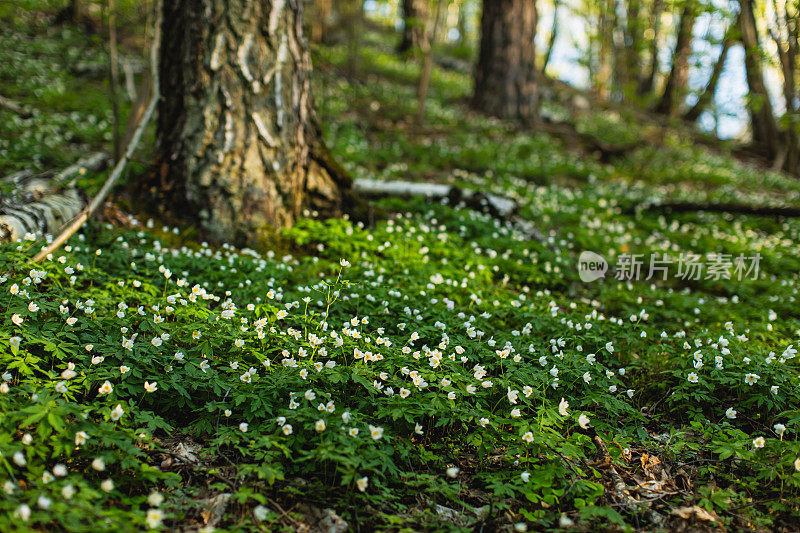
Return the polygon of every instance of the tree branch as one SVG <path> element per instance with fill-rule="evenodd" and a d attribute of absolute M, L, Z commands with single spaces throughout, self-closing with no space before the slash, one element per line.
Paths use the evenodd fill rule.
<path fill-rule="evenodd" d="M 81 213 L 54 239 L 52 243 L 44 248 L 33 258 L 33 262 L 38 262 L 50 255 L 72 236 L 92 215 L 102 203 L 122 174 L 128 161 L 132 156 L 138 145 L 145 128 L 155 112 L 156 106 L 160 97 L 158 64 L 161 41 L 162 11 L 162 0 L 158 0 L 156 7 L 157 11 L 156 16 L 154 40 L 151 49 L 151 68 L 153 84 L 151 100 L 130 142 L 127 147 L 124 155 L 116 164 L 111 174 L 99 192 Z"/>
<path fill-rule="evenodd" d="M 0 107 L 8 110 L 24 118 L 28 118 L 32 116 L 32 112 L 20 104 L 12 100 L 2 96 L 0 96 Z"/>

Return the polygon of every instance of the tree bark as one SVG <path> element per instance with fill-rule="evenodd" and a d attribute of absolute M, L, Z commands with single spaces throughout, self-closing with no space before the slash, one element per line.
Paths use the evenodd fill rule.
<path fill-rule="evenodd" d="M 316 118 L 310 88 L 310 60 L 301 27 L 302 2 L 255 0 L 174 0 L 164 3 L 164 34 L 160 65 L 162 90 L 157 131 L 158 154 L 155 171 L 146 186 L 170 212 L 180 211 L 196 219 L 211 239 L 249 245 L 257 244 L 271 226 L 289 226 L 307 208 L 334 214 L 340 210 L 347 178 L 326 152 Z"/>
<path fill-rule="evenodd" d="M 81 23 L 86 16 L 87 11 L 82 1 L 80 0 L 70 0 L 70 4 L 68 9 L 71 18 L 71 22 L 76 25 Z"/>
<path fill-rule="evenodd" d="M 398 53 L 405 53 L 415 50 L 425 50 L 429 44 L 426 25 L 429 14 L 428 4 L 428 0 L 402 0 L 402 7 L 404 28 L 401 41 L 397 48 Z"/>
<path fill-rule="evenodd" d="M 773 157 L 778 155 L 781 142 L 781 136 L 774 116 L 771 102 L 764 81 L 761 65 L 758 33 L 753 8 L 752 0 L 741 0 L 739 20 L 742 42 L 745 49 L 745 59 L 746 77 L 749 91 L 747 105 L 751 120 L 753 141 L 763 146 L 768 156 Z"/>
<path fill-rule="evenodd" d="M 697 102 L 684 114 L 683 118 L 687 121 L 692 122 L 696 121 L 712 101 L 716 93 L 717 86 L 724 68 L 728 53 L 734 42 L 729 30 L 725 36 L 722 43 L 722 48 L 715 63 L 714 63 L 710 77 L 704 89 L 698 96 Z"/>
<path fill-rule="evenodd" d="M 693 30 L 697 14 L 694 2 L 690 1 L 685 5 L 680 17 L 675 50 L 673 56 L 672 66 L 661 98 L 655 109 L 657 113 L 673 116 L 677 114 L 688 84 L 689 59 L 692 52 Z"/>
<path fill-rule="evenodd" d="M 480 51 L 475 73 L 475 90 L 473 100 L 474 107 L 487 113 L 507 118 L 535 119 L 537 105 L 537 78 L 535 60 L 536 9 L 534 0 L 497 0 L 483 2 Z"/>
<path fill-rule="evenodd" d="M 13 186 L 13 192 L 7 196 L 0 195 L 0 241 L 22 239 L 28 232 L 39 236 L 53 233 L 80 213 L 85 203 L 80 191 L 75 186 L 75 181 L 87 171 L 97 172 L 103 169 L 109 161 L 109 157 L 102 153 L 94 153 L 60 172 L 47 172 L 37 175 L 29 171 L 23 171 L 4 178 L 0 181 Z"/>

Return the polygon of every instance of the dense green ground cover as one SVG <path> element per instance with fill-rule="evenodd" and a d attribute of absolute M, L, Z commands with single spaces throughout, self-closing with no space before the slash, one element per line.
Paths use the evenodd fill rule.
<path fill-rule="evenodd" d="M 545 238 L 532 240 L 511 224 L 461 206 L 386 199 L 361 220 L 302 221 L 259 252 L 194 242 L 193 232 L 145 222 L 113 227 L 97 222 L 41 266 L 26 262 L 42 242 L 11 243 L 0 247 L 0 485 L 0 530 L 129 530 L 214 525 L 227 530 L 298 528 L 313 521 L 314 508 L 332 508 L 354 529 L 659 529 L 683 526 L 792 529 L 800 516 L 800 380 L 794 346 L 800 345 L 797 305 L 800 226 L 796 221 L 707 214 L 668 216 L 634 207 L 663 199 L 798 204 L 798 183 L 698 147 L 680 130 L 669 130 L 660 146 L 644 146 L 607 164 L 560 138 L 471 114 L 464 105 L 470 82 L 463 74 L 435 70 L 426 126 L 410 127 L 418 68 L 393 56 L 385 34 L 367 33 L 357 81 L 341 75 L 347 52 L 343 46 L 317 49 L 317 96 L 329 146 L 356 177 L 440 181 L 513 195 Z M 66 67 L 51 68 L 45 80 L 31 73 L 59 58 L 103 59 L 97 43 L 74 30 L 39 26 L 25 16 L 1 36 L 0 58 L 9 68 L 0 91 L 38 109 L 32 120 L 3 113 L 2 170 L 56 166 L 108 143 L 110 120 L 102 86 L 77 79 Z M 580 281 L 577 256 L 586 249 L 602 254 L 614 265 L 627 254 L 674 257 L 665 279 Z M 582 131 L 627 142 L 645 137 L 648 128 L 622 113 L 598 109 L 575 120 Z M 729 266 L 734 279 L 703 271 L 699 279 L 681 279 L 677 259 L 692 253 L 703 263 Z M 760 254 L 759 274 L 739 281 L 727 260 Z M 221 494 L 231 495 L 220 521 L 213 518 Z M 626 498 L 615 484 L 619 480 L 630 489 Z"/>

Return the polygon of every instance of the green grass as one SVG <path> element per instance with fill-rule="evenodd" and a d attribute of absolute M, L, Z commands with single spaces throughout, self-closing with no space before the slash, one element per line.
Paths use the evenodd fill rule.
<path fill-rule="evenodd" d="M 797 204 L 797 182 L 695 146 L 680 132 L 667 132 L 662 146 L 645 146 L 607 165 L 563 138 L 476 115 L 464 106 L 470 83 L 464 75 L 435 71 L 425 126 L 411 127 L 418 67 L 395 57 L 378 32 L 366 34 L 358 83 L 343 77 L 345 48 L 317 49 L 316 95 L 328 145 L 355 176 L 456 183 L 513 196 L 545 238 L 532 241 L 511 225 L 462 206 L 390 199 L 377 206 L 389 216 L 370 225 L 353 220 L 303 221 L 281 233 L 272 251 L 211 247 L 154 222 L 119 228 L 93 223 L 41 267 L 26 262 L 41 242 L 5 243 L 0 250 L 0 483 L 0 530 L 139 530 L 145 527 L 203 527 L 213 498 L 231 493 L 218 530 L 287 530 L 312 521 L 313 509 L 332 508 L 355 529 L 376 530 L 650 529 L 644 505 L 666 517 L 663 528 L 696 527 L 671 511 L 699 505 L 727 529 L 790 529 L 799 517 L 800 379 L 791 348 L 800 342 L 800 314 L 797 310 L 800 223 L 784 220 L 699 213 L 668 217 L 658 213 L 625 214 L 631 205 L 665 199 Z M 0 90 L 38 108 L 38 115 L 3 132 L 3 171 L 67 164 L 89 147 L 108 147 L 108 106 L 99 83 L 87 85 L 64 69 L 52 73 L 60 83 L 48 85 L 29 74 L 60 52 L 90 41 L 58 27 L 37 36 L 35 48 L 22 47 L 23 23 L 4 38 L 2 50 L 25 77 L 0 79 Z M 666 279 L 581 281 L 576 262 L 584 249 L 602 254 L 614 265 L 626 254 L 677 259 L 683 254 L 762 255 L 756 279 L 681 279 L 674 263 Z M 580 118 L 579 128 L 608 142 L 631 142 L 649 133 L 651 126 L 599 109 Z M 591 438 L 600 436 L 620 477 L 645 504 L 633 508 L 618 498 L 609 468 Z M 72 146 L 68 137 L 84 127 L 83 139 Z M 39 88 L 43 98 L 24 95 Z"/>

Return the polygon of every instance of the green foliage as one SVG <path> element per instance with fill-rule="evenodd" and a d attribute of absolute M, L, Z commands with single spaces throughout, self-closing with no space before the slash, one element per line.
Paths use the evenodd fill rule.
<path fill-rule="evenodd" d="M 318 49 L 317 97 L 333 154 L 358 177 L 430 179 L 504 194 L 519 200 L 521 218 L 534 222 L 543 239 L 531 239 L 511 224 L 461 206 L 391 198 L 376 205 L 391 217 L 366 224 L 349 220 L 303 220 L 275 237 L 275 250 L 240 250 L 194 242 L 192 228 L 90 226 L 42 266 L 27 263 L 42 241 L 4 244 L 0 254 L 0 529 L 132 530 L 200 526 L 212 495 L 232 494 L 221 527 L 233 530 L 275 530 L 304 518 L 299 503 L 322 502 L 365 529 L 501 528 L 512 519 L 534 529 L 632 527 L 641 524 L 641 510 L 620 504 L 591 434 L 599 435 L 618 469 L 644 478 L 645 457 L 657 456 L 674 480 L 685 474 L 687 490 L 661 493 L 651 506 L 667 515 L 674 506 L 700 506 L 728 526 L 776 528 L 794 524 L 800 512 L 800 380 L 793 346 L 798 346 L 798 222 L 697 213 L 672 217 L 628 208 L 651 201 L 690 199 L 797 202 L 797 185 L 784 176 L 756 170 L 670 134 L 664 146 L 639 148 L 609 165 L 574 150 L 567 140 L 472 114 L 463 103 L 469 92 L 468 76 L 435 70 L 426 127 L 409 127 L 418 67 L 391 55 L 379 34 L 368 32 L 360 54 L 369 85 L 354 84 L 337 75 L 347 51 L 341 46 Z M 87 100 L 69 95 L 78 79 L 54 68 L 50 85 L 32 75 L 55 55 L 70 52 L 78 41 L 94 51 L 83 59 L 102 64 L 95 45 L 73 30 L 56 28 L 41 37 L 27 56 L 19 33 L 2 34 L 0 54 L 22 77 L 3 77 L 4 93 L 39 107 L 35 119 L 5 121 L 16 139 L 4 134 L 4 171 L 70 162 L 88 146 L 104 146 L 110 130 L 102 87 L 86 88 Z M 666 279 L 579 281 L 577 259 L 582 250 L 594 250 L 615 264 L 623 255 L 761 254 L 760 274 L 753 279 L 680 278 L 671 266 Z M 648 129 L 627 115 L 598 110 L 579 118 L 578 129 L 605 142 L 627 146 L 645 137 Z M 83 139 L 76 147 L 63 140 L 77 131 Z M 96 188 L 100 177 L 88 176 L 83 185 Z"/>

